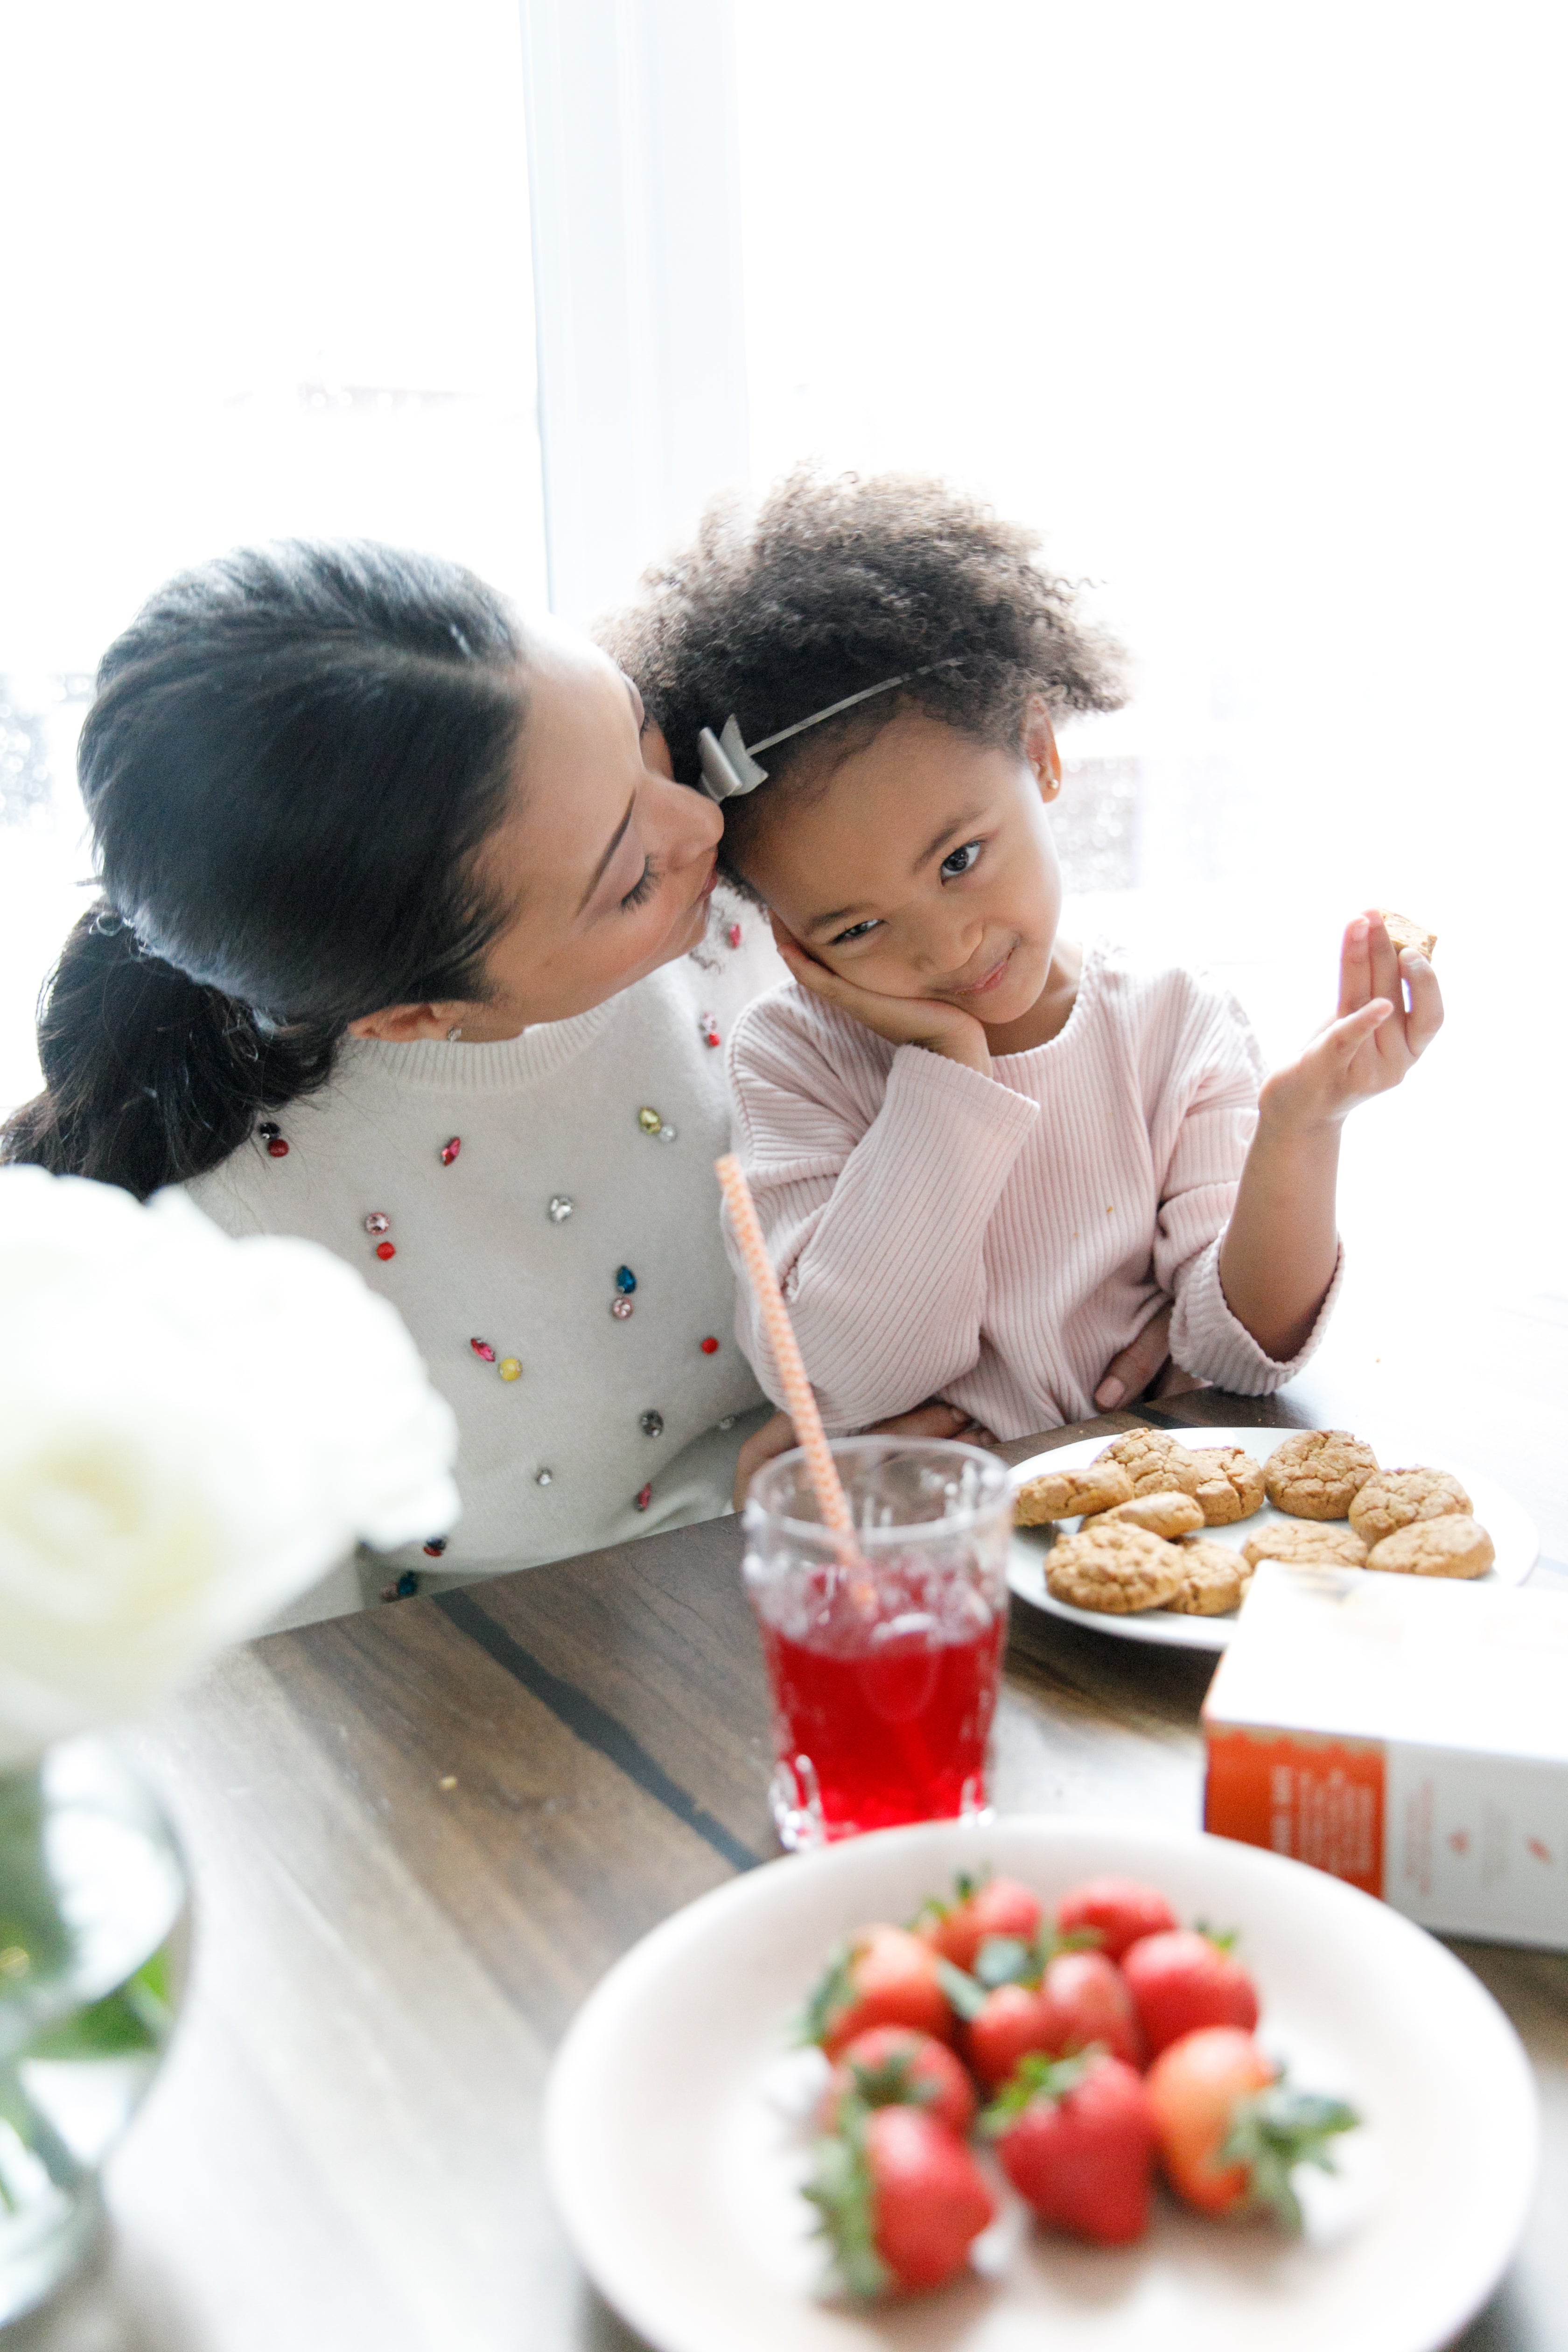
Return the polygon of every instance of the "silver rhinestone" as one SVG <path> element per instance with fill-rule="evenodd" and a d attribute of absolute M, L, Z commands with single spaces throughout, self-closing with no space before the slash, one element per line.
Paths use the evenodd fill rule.
<path fill-rule="evenodd" d="M 721 1419 L 716 1425 L 721 1431 L 729 1431 L 734 1424 L 735 1416 L 727 1416 Z"/>
<path fill-rule="evenodd" d="M 540 1469 L 535 1475 L 534 1484 L 541 1487 L 546 1487 L 552 1483 L 553 1473 L 549 1467 Z"/>
<path fill-rule="evenodd" d="M 562 1194 L 551 1196 L 548 1205 L 548 1216 L 552 1223 L 561 1223 L 568 1220 L 574 1213 L 574 1202 L 571 1197 Z"/>
<path fill-rule="evenodd" d="M 652 1439 L 663 1435 L 665 1425 L 662 1415 L 657 1410 L 650 1410 L 640 1415 L 639 1425 L 644 1434 Z"/>
<path fill-rule="evenodd" d="M 668 1143 L 677 1139 L 678 1130 L 674 1125 L 667 1122 L 661 1125 L 658 1131 L 658 1139 Z"/>

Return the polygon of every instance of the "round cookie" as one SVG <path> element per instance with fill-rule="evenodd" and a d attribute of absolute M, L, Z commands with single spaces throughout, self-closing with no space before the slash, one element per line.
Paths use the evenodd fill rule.
<path fill-rule="evenodd" d="M 1133 1496 L 1172 1491 L 1195 1494 L 1200 1474 L 1189 1450 L 1163 1433 L 1142 1427 L 1123 1433 L 1103 1449 L 1096 1463 L 1115 1462 L 1126 1469 Z"/>
<path fill-rule="evenodd" d="M 1496 1556 L 1490 1535 L 1468 1515 L 1447 1515 L 1408 1523 L 1374 1545 L 1365 1562 L 1369 1569 L 1423 1576 L 1471 1579 L 1486 1574 Z"/>
<path fill-rule="evenodd" d="M 1322 1565 L 1361 1568 L 1367 1564 L 1367 1549 L 1362 1539 L 1348 1528 L 1276 1522 L 1248 1537 L 1241 1547 L 1242 1557 L 1251 1567 L 1267 1559 L 1296 1565 Z"/>
<path fill-rule="evenodd" d="M 1139 1527 L 1112 1521 L 1058 1539 L 1047 1559 L 1046 1581 L 1051 1596 L 1070 1605 L 1103 1613 L 1135 1613 L 1163 1606 L 1182 1585 L 1185 1568 L 1178 1549 Z"/>
<path fill-rule="evenodd" d="M 1087 1470 L 1048 1472 L 1026 1482 L 1016 1492 L 1014 1502 L 1014 1520 L 1017 1527 L 1030 1527 L 1078 1516 L 1102 1513 L 1131 1498 L 1133 1487 L 1127 1471 L 1119 1464 L 1096 1460 Z"/>
<path fill-rule="evenodd" d="M 1458 1480 L 1448 1474 L 1424 1466 L 1377 1472 L 1360 1490 L 1349 1507 L 1350 1524 L 1370 1547 L 1404 1527 L 1420 1521 L 1453 1515 L 1470 1515 L 1472 1501 Z"/>
<path fill-rule="evenodd" d="M 1279 1509 L 1296 1517 L 1322 1521 L 1344 1518 L 1356 1494 L 1379 1467 L 1373 1450 L 1347 1431 L 1331 1430 L 1296 1433 L 1271 1452 L 1264 1471 L 1267 1497 Z"/>
<path fill-rule="evenodd" d="M 1137 1496 L 1084 1521 L 1084 1527 L 1117 1523 L 1134 1525 L 1168 1540 L 1200 1528 L 1205 1522 L 1200 1503 L 1189 1495 L 1176 1491 Z"/>
<path fill-rule="evenodd" d="M 1177 1548 L 1185 1570 L 1181 1587 L 1166 1606 L 1173 1612 L 1205 1616 L 1228 1613 L 1238 1607 L 1255 1570 L 1237 1549 L 1199 1536 L 1185 1537 Z"/>
<path fill-rule="evenodd" d="M 1194 1496 L 1202 1509 L 1205 1526 L 1231 1525 L 1252 1515 L 1261 1507 L 1265 1497 L 1265 1476 L 1262 1465 L 1239 1447 L 1194 1448 L 1192 1459 L 1200 1466 L 1200 1482 Z"/>

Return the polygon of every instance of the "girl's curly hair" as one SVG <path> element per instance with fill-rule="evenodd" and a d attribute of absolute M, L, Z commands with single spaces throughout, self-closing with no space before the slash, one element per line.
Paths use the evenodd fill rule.
<path fill-rule="evenodd" d="M 1111 710 L 1124 699 L 1120 647 L 1077 615 L 1075 587 L 1034 562 L 1038 537 L 933 478 L 899 475 L 829 478 L 809 467 L 793 471 L 752 515 L 731 498 L 708 509 L 694 546 L 644 574 L 642 599 L 600 629 L 601 641 L 635 680 L 666 737 L 679 780 L 699 780 L 698 734 L 734 715 L 748 745 L 887 677 L 942 666 L 764 755 L 771 782 L 817 782 L 901 712 L 914 708 L 984 742 L 1016 747 L 1031 696 L 1041 695 L 1055 713 Z M 731 830 L 772 794 L 767 787 L 725 807 Z"/>

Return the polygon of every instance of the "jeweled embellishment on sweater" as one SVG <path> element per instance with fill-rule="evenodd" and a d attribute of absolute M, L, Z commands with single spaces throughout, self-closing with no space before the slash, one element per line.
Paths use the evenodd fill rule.
<path fill-rule="evenodd" d="M 635 1292 L 637 1287 L 637 1278 L 629 1266 L 623 1265 L 616 1271 L 615 1281 L 617 1291 L 628 1295 Z"/>
<path fill-rule="evenodd" d="M 363 1221 L 365 1232 L 374 1236 L 385 1234 L 389 1231 L 390 1220 L 385 1213 L 375 1211 L 366 1214 Z"/>
<path fill-rule="evenodd" d="M 665 1425 L 663 1416 L 656 1410 L 651 1409 L 643 1412 L 639 1418 L 639 1426 L 645 1435 L 650 1438 L 658 1438 L 663 1435 Z"/>
<path fill-rule="evenodd" d="M 658 1135 L 663 1123 L 661 1114 L 650 1106 L 644 1105 L 637 1112 L 637 1124 L 644 1132 L 652 1135 Z"/>
<path fill-rule="evenodd" d="M 522 1368 L 520 1360 L 514 1357 L 510 1356 L 500 1360 L 497 1369 L 500 1379 L 509 1384 L 521 1377 Z"/>
<path fill-rule="evenodd" d="M 442 1165 L 449 1167 L 454 1163 L 459 1155 L 461 1149 L 461 1137 L 453 1136 L 440 1148 L 439 1156 Z"/>
<path fill-rule="evenodd" d="M 634 1507 L 640 1512 L 646 1512 L 651 1503 L 652 1496 L 652 1486 L 650 1482 L 645 1484 L 634 1499 Z"/>
<path fill-rule="evenodd" d="M 469 1347 L 476 1356 L 488 1364 L 494 1364 L 497 1360 L 495 1349 L 487 1341 L 479 1337 L 470 1338 Z"/>
<path fill-rule="evenodd" d="M 564 1194 L 555 1194 L 551 1197 L 547 1208 L 547 1213 L 551 1222 L 558 1224 L 568 1221 L 574 1213 L 575 1203 L 572 1198 Z"/>
<path fill-rule="evenodd" d="M 721 1037 L 717 1026 L 715 1016 L 710 1013 L 699 1013 L 699 1029 L 706 1045 L 712 1049 L 721 1045 Z"/>
<path fill-rule="evenodd" d="M 634 1312 L 633 1301 L 628 1297 L 618 1294 L 610 1303 L 610 1313 L 616 1320 L 625 1320 L 630 1318 Z"/>
<path fill-rule="evenodd" d="M 288 1155 L 289 1147 L 276 1122 L 263 1121 L 258 1124 L 258 1133 L 265 1144 L 268 1156 L 278 1160 Z"/>

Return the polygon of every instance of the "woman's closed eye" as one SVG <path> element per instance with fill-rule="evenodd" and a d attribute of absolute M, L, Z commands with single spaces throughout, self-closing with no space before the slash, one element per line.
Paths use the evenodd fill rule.
<path fill-rule="evenodd" d="M 941 878 L 945 880 L 958 877 L 971 871 L 977 862 L 983 844 L 977 839 L 967 843 L 949 854 L 943 860 L 940 868 Z"/>
<path fill-rule="evenodd" d="M 628 911 L 645 903 L 651 894 L 658 877 L 658 871 L 652 857 L 645 857 L 642 874 L 631 889 L 622 897 L 619 902 L 621 908 Z"/>

